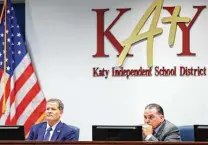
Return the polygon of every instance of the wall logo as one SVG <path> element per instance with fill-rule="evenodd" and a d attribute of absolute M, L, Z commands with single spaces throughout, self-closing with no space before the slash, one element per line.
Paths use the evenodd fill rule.
<path fill-rule="evenodd" d="M 114 47 L 114 49 L 118 52 L 118 56 L 117 65 L 122 67 L 126 57 L 133 57 L 133 54 L 129 53 L 131 47 L 142 40 L 146 40 L 147 44 L 147 65 L 152 68 L 153 64 L 153 43 L 154 39 L 157 35 L 162 34 L 163 30 L 162 28 L 157 26 L 162 9 L 170 13 L 170 17 L 163 17 L 161 20 L 163 24 L 167 23 L 170 25 L 169 42 L 169 46 L 173 46 L 175 41 L 177 27 L 179 27 L 182 33 L 182 44 L 181 53 L 177 54 L 177 56 L 195 56 L 196 54 L 191 51 L 190 44 L 190 31 L 193 25 L 196 21 L 202 11 L 207 6 L 193 6 L 193 8 L 197 10 L 193 18 L 185 17 L 180 16 L 181 6 L 175 6 L 169 7 L 163 6 L 163 0 L 155 0 L 149 7 L 144 14 L 140 20 L 139 20 L 130 36 L 125 40 L 121 42 L 117 40 L 115 35 L 110 31 L 111 29 L 126 12 L 132 10 L 129 8 L 116 9 L 119 13 L 108 27 L 104 30 L 104 14 L 110 9 L 92 9 L 92 11 L 96 12 L 97 16 L 97 47 L 96 52 L 93 56 L 94 58 L 101 57 L 109 57 L 109 55 L 105 53 L 104 38 L 107 38 Z M 142 33 L 140 32 L 143 27 L 151 15 L 153 16 L 150 27 L 146 32 Z"/>

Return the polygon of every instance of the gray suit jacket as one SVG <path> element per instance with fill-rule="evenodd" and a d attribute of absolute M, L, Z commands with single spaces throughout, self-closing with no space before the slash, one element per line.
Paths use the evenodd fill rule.
<path fill-rule="evenodd" d="M 147 141 L 168 141 L 172 142 L 177 141 L 181 141 L 179 129 L 173 124 L 170 122 L 166 120 L 161 124 L 161 126 L 155 136 L 151 135 L 153 136 Z"/>

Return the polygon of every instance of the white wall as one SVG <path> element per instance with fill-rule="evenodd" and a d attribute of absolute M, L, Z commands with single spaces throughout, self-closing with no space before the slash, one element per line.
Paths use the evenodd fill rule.
<path fill-rule="evenodd" d="M 177 125 L 192 124 L 208 124 L 208 118 L 206 114 L 208 110 L 207 103 L 208 102 L 207 91 L 208 80 L 207 76 L 203 77 L 136 77 L 128 79 L 119 77 L 109 77 L 108 79 L 92 77 L 92 67 L 111 68 L 115 66 L 116 62 L 116 52 L 112 45 L 106 39 L 105 43 L 106 53 L 110 54 L 110 58 L 91 58 L 96 51 L 96 13 L 90 10 L 94 8 L 110 8 L 110 11 L 106 12 L 105 22 L 107 27 L 118 13 L 115 8 L 131 8 L 133 9 L 122 16 L 117 24 L 113 27 L 112 32 L 116 36 L 119 41 L 126 39 L 131 33 L 137 23 L 148 7 L 154 1 L 150 0 L 143 1 L 137 0 L 40 0 L 26 0 L 26 31 L 27 39 L 38 77 L 43 90 L 47 98 L 57 97 L 64 101 L 65 105 L 65 113 L 63 117 L 64 122 L 78 126 L 81 129 L 80 140 L 91 140 L 91 126 L 95 124 L 134 125 L 143 123 L 143 111 L 145 106 L 149 103 L 155 102 L 161 104 L 164 109 L 166 118 Z M 207 66 L 208 59 L 207 38 L 206 34 L 208 34 L 207 23 L 208 11 L 206 7 L 200 15 L 191 29 L 191 35 L 190 40 L 191 50 L 198 55 L 195 57 L 177 57 L 177 53 L 181 52 L 182 42 L 181 30 L 177 28 L 176 40 L 173 49 L 168 46 L 168 40 L 170 24 L 164 25 L 161 21 L 162 17 L 169 16 L 168 12 L 162 10 L 158 25 L 163 28 L 163 34 L 158 37 L 154 40 L 154 65 L 169 67 L 178 66 Z M 125 64 L 127 68 L 138 68 L 141 66 L 146 67 L 146 40 L 130 49 L 134 56 L 133 58 L 128 58 L 128 62 Z M 192 18 L 196 11 L 192 5 L 208 5 L 208 1 L 202 0 L 166 0 L 163 6 L 169 6 L 182 5 L 181 16 L 187 16 Z M 145 26 L 144 31 L 149 28 Z"/>

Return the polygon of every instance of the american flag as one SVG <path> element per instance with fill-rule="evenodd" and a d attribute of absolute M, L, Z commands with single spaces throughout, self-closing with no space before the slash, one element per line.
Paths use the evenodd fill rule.
<path fill-rule="evenodd" d="M 25 134 L 27 135 L 31 126 L 36 123 L 40 122 L 44 118 L 44 114 L 45 110 L 46 100 L 42 92 L 33 68 L 31 60 L 27 50 L 26 51 L 26 46 L 20 31 L 19 25 L 17 24 L 17 20 L 15 16 L 15 12 L 10 0 L 4 0 L 4 9 L 2 9 L 2 17 L 0 27 L 0 125 L 24 125 L 25 129 Z M 5 105 L 5 112 L 4 109 L 3 105 Z M 5 14 L 6 16 L 6 23 L 5 20 Z M 4 100 L 5 98 L 5 104 Z"/>

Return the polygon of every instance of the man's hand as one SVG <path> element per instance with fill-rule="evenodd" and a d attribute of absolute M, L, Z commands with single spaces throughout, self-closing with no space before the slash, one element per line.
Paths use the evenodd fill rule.
<path fill-rule="evenodd" d="M 151 125 L 145 124 L 142 126 L 143 134 L 145 136 L 147 136 L 153 133 L 153 130 Z"/>

